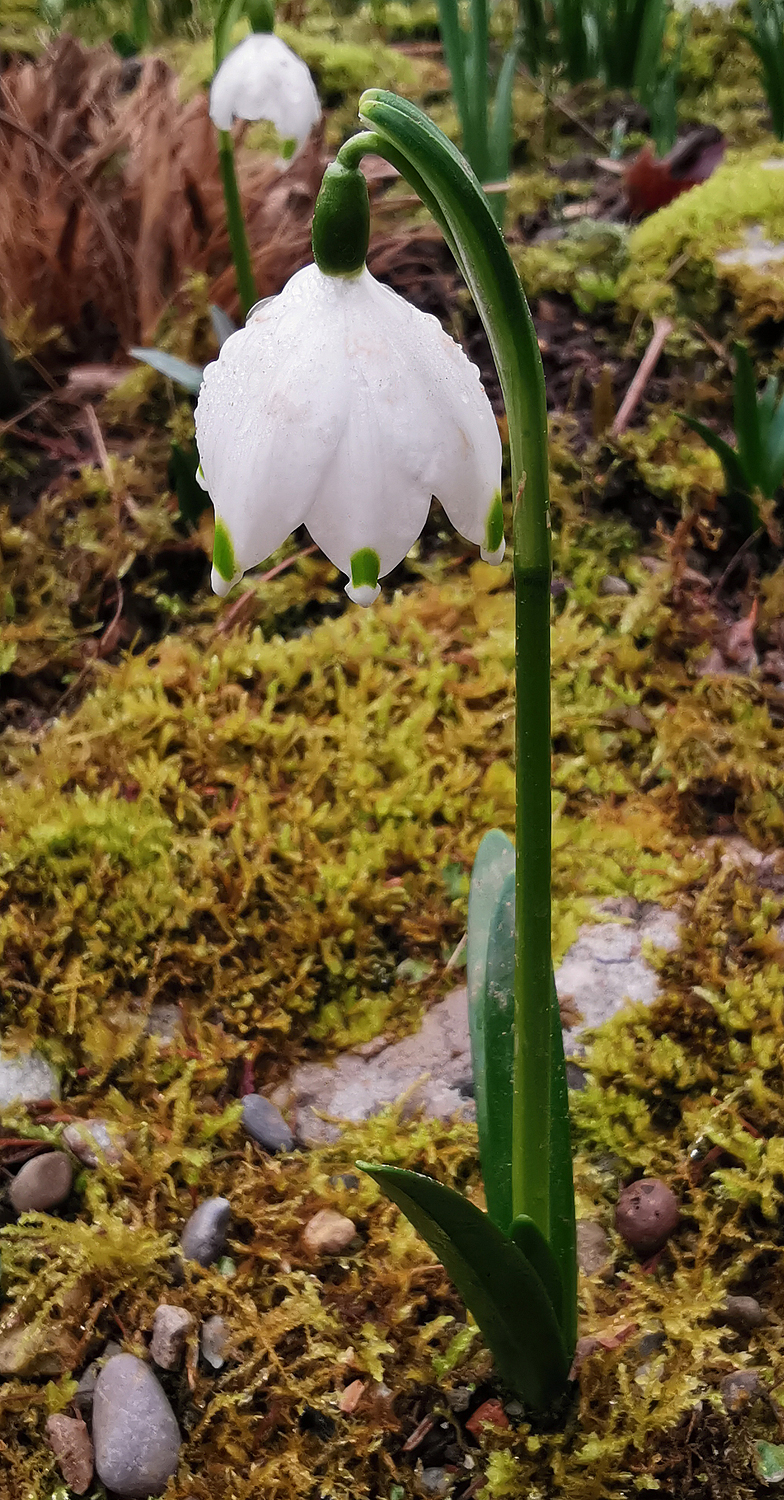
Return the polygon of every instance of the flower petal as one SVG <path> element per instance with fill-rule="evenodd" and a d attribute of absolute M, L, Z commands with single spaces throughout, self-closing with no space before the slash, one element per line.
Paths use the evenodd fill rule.
<path fill-rule="evenodd" d="M 282 139 L 294 139 L 300 147 L 321 116 L 321 107 L 314 83 L 306 64 L 274 33 L 253 33 L 227 55 L 214 77 L 210 94 L 210 115 L 218 129 L 229 130 L 235 118 L 271 121 Z"/>
<path fill-rule="evenodd" d="M 306 517 L 345 427 L 348 409 L 348 373 L 334 345 L 334 319 L 324 314 L 324 277 L 311 265 L 295 275 L 279 296 L 264 304 L 243 329 L 228 338 L 217 361 L 207 366 L 196 409 L 196 437 L 201 466 L 219 523 L 223 523 L 238 571 L 233 580 L 271 554 Z"/>

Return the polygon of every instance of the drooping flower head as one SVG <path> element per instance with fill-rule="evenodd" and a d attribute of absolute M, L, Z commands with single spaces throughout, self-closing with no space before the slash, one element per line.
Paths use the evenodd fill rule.
<path fill-rule="evenodd" d="M 294 274 L 280 295 L 254 309 L 245 327 L 226 341 L 216 362 L 206 368 L 196 411 L 196 434 L 203 480 L 216 508 L 216 537 L 212 580 L 215 591 L 224 595 L 248 569 L 267 558 L 302 522 L 327 556 L 348 576 L 347 593 L 356 602 L 369 605 L 379 593 L 379 580 L 403 559 L 423 529 L 434 493 L 461 535 L 479 546 L 486 560 L 500 562 L 504 549 L 500 488 L 501 445 L 496 421 L 476 368 L 433 316 L 424 314 L 372 277 L 362 261 L 358 271 L 334 276 L 313 264 Z"/>
<path fill-rule="evenodd" d="M 268 15 L 270 29 L 266 29 L 266 16 L 245 40 L 228 53 L 215 74 L 210 91 L 210 116 L 219 130 L 228 131 L 236 118 L 251 121 L 266 120 L 272 123 L 283 141 L 294 140 L 299 150 L 321 116 L 320 101 L 311 75 L 305 63 L 272 31 L 273 13 L 270 6 Z"/>

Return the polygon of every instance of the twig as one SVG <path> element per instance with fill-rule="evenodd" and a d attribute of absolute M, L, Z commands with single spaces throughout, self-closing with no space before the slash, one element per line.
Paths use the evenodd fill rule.
<path fill-rule="evenodd" d="M 698 334 L 709 348 L 713 351 L 731 372 L 733 368 L 732 362 L 726 350 L 722 344 L 708 333 L 698 321 L 692 319 L 692 325 Z"/>
<path fill-rule="evenodd" d="M 135 315 L 128 288 L 127 272 L 120 245 L 103 208 L 92 190 L 86 185 L 64 156 L 37 132 L 5 111 L 0 109 L 0 125 L 4 125 L 31 141 L 40 150 L 50 157 L 64 174 L 68 176 L 84 199 L 103 236 L 119 277 L 121 294 L 130 326 L 135 324 Z"/>
<path fill-rule="evenodd" d="M 51 392 L 45 394 L 15 416 L 0 424 L 0 436 L 13 429 L 22 421 L 53 399 Z"/>
<path fill-rule="evenodd" d="M 526 79 L 542 96 L 547 104 L 559 111 L 598 146 L 604 157 L 607 149 L 606 143 L 573 111 L 561 100 L 557 99 L 531 74 L 527 68 L 523 68 L 522 71 Z"/>
<path fill-rule="evenodd" d="M 653 336 L 633 378 L 610 430 L 613 437 L 618 436 L 625 430 L 642 396 L 649 379 L 659 359 L 666 339 L 672 331 L 674 326 L 670 317 L 655 320 Z"/>
<path fill-rule="evenodd" d="M 718 596 L 731 573 L 737 564 L 764 533 L 765 528 L 762 527 L 747 537 L 730 560 L 713 590 L 714 597 Z"/>
<path fill-rule="evenodd" d="M 214 633 L 215 636 L 223 635 L 237 623 L 256 596 L 256 589 L 251 589 L 244 592 L 234 604 L 223 615 Z M 258 578 L 257 582 L 262 584 L 270 581 L 302 558 L 314 554 L 318 549 L 314 543 L 308 547 L 287 557 L 266 573 Z"/>
<path fill-rule="evenodd" d="M 85 408 L 86 419 L 93 445 L 110 492 L 114 491 L 114 479 L 107 449 L 94 408 L 91 403 L 86 403 Z"/>

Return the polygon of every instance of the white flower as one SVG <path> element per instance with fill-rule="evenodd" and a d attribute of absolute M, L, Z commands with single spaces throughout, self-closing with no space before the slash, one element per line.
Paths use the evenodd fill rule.
<path fill-rule="evenodd" d="M 356 602 L 369 605 L 379 593 L 378 581 L 401 561 L 423 529 L 433 493 L 439 498 L 459 533 L 482 548 L 483 558 L 500 563 L 504 547 L 500 494 L 501 445 L 495 417 L 475 367 L 433 316 L 421 313 L 364 269 L 357 277 L 332 277 L 311 264 L 293 276 L 281 294 L 253 310 L 245 327 L 225 341 L 218 360 L 206 367 L 195 416 L 201 476 L 217 511 L 213 587 L 222 596 L 249 569 L 266 558 L 304 521 L 314 541 L 350 579 L 346 592 Z"/>
<path fill-rule="evenodd" d="M 229 131 L 235 118 L 252 121 L 269 120 L 283 140 L 295 140 L 299 149 L 321 116 L 320 102 L 312 77 L 305 63 L 277 36 L 270 32 L 251 34 L 227 55 L 213 79 L 210 95 L 210 116 L 220 130 Z"/>

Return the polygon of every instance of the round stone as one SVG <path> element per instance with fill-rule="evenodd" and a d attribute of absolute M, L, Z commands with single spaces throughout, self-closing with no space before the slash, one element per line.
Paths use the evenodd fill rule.
<path fill-rule="evenodd" d="M 223 1253 L 231 1212 L 230 1202 L 222 1196 L 205 1200 L 195 1211 L 186 1222 L 181 1238 L 181 1249 L 185 1259 L 198 1261 L 201 1265 L 206 1267 L 214 1263 Z"/>
<path fill-rule="evenodd" d="M 759 1372 L 754 1369 L 735 1370 L 722 1379 L 720 1389 L 723 1403 L 726 1411 L 733 1414 L 743 1410 L 761 1391 Z"/>
<path fill-rule="evenodd" d="M 9 1195 L 12 1206 L 19 1213 L 30 1211 L 45 1211 L 63 1202 L 70 1193 L 73 1176 L 71 1164 L 66 1154 L 61 1152 L 50 1152 L 30 1160 L 23 1165 L 11 1184 Z"/>
<path fill-rule="evenodd" d="M 661 1249 L 678 1224 L 680 1215 L 678 1201 L 669 1187 L 660 1179 L 641 1179 L 622 1190 L 616 1205 L 615 1221 L 618 1232 L 629 1246 L 642 1255 L 652 1255 Z"/>
<path fill-rule="evenodd" d="M 63 1130 L 63 1141 L 82 1164 L 90 1168 L 96 1168 L 102 1160 L 111 1165 L 116 1165 L 120 1161 L 127 1144 L 125 1137 L 116 1129 L 100 1119 L 74 1121 Z"/>
<path fill-rule="evenodd" d="M 732 1326 L 742 1331 L 752 1330 L 761 1325 L 765 1320 L 765 1313 L 756 1299 L 747 1295 L 731 1295 L 726 1298 L 724 1309 L 724 1320 Z"/>
<path fill-rule="evenodd" d="M 302 1238 L 305 1249 L 312 1255 L 325 1254 L 339 1254 L 346 1250 L 356 1236 L 356 1229 L 353 1221 L 333 1210 L 323 1209 L 316 1213 L 309 1221 L 305 1227 Z"/>
<path fill-rule="evenodd" d="M 278 1108 L 263 1095 L 254 1093 L 246 1095 L 243 1099 L 242 1124 L 248 1135 L 266 1150 L 272 1153 L 292 1151 L 294 1140 L 292 1133 Z"/>
<path fill-rule="evenodd" d="M 97 1377 L 93 1405 L 93 1437 L 96 1473 L 107 1489 L 122 1500 L 149 1500 L 160 1495 L 177 1467 L 181 1438 L 175 1415 L 163 1390 L 151 1370 L 141 1359 L 129 1354 L 120 1354 L 109 1360 Z"/>

